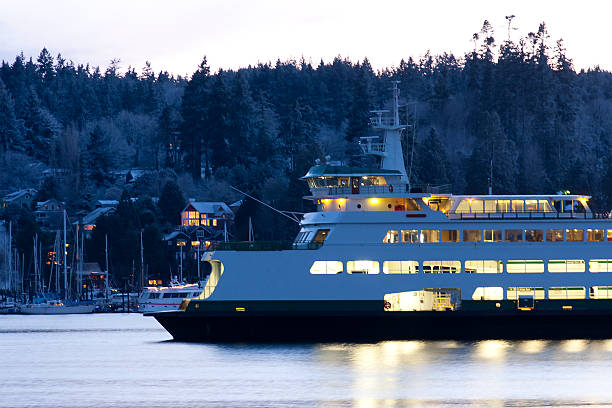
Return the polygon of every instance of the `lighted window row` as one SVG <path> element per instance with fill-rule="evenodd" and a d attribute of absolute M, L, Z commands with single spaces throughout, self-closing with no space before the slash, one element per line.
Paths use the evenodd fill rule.
<path fill-rule="evenodd" d="M 475 230 L 469 229 L 459 230 L 415 229 L 413 230 L 388 230 L 383 239 L 383 243 L 414 243 L 467 242 L 502 242 L 502 235 L 504 242 L 583 242 L 585 238 L 585 229 L 557 229 L 541 230 L 537 229 L 513 230 L 499 230 L 495 229 Z M 586 229 L 586 238 L 587 242 L 595 242 L 612 241 L 612 229 Z"/>
<path fill-rule="evenodd" d="M 506 300 L 516 300 L 526 298 L 531 298 L 535 300 L 541 300 L 546 298 L 545 289 L 542 287 L 508 287 L 506 290 Z M 555 299 L 559 300 L 566 299 L 586 299 L 586 291 L 585 287 L 548 287 L 548 299 Z M 504 291 L 502 287 L 477 287 L 473 293 L 472 300 L 504 300 Z M 612 286 L 592 286 L 589 291 L 589 298 L 594 299 L 612 299 Z"/>
<path fill-rule="evenodd" d="M 504 273 L 504 262 L 500 260 L 465 260 L 464 265 L 465 273 Z M 506 273 L 543 273 L 545 269 L 545 262 L 541 260 L 506 260 L 505 265 Z M 461 260 L 429 260 L 422 262 L 422 273 L 460 273 L 462 266 Z M 548 273 L 578 273 L 585 272 L 586 268 L 585 260 L 548 260 Z M 383 261 L 383 274 L 415 274 L 420 271 L 419 262 L 411 260 L 405 261 Z M 380 274 L 380 265 L 378 261 L 365 260 L 347 261 L 347 274 Z M 315 261 L 310 269 L 310 274 L 338 274 L 344 271 L 343 261 Z M 589 263 L 589 271 L 595 273 L 612 272 L 612 259 L 591 259 Z"/>
<path fill-rule="evenodd" d="M 564 212 L 562 213 L 575 212 L 584 213 L 586 210 L 586 198 L 574 200 L 553 200 L 551 205 L 548 200 L 542 199 L 515 199 L 511 200 L 507 199 L 484 199 L 462 199 L 456 206 L 455 213 L 520 213 L 524 212 L 531 213 L 539 213 Z"/>

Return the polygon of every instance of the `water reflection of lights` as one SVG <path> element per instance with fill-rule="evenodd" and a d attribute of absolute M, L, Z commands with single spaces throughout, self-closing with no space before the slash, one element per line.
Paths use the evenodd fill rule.
<path fill-rule="evenodd" d="M 464 345 L 463 345 L 458 342 L 448 340 L 450 341 L 442 341 L 437 343 L 437 346 L 442 349 L 456 349 L 464 347 Z"/>
<path fill-rule="evenodd" d="M 586 348 L 588 341 L 586 340 L 581 340 L 577 339 L 575 340 L 568 340 L 561 342 L 561 350 L 568 353 L 576 353 L 583 352 Z"/>
<path fill-rule="evenodd" d="M 506 354 L 506 350 L 509 346 L 508 342 L 500 340 L 484 340 L 486 341 L 481 341 L 476 344 L 476 355 L 479 357 L 491 360 L 503 360 Z"/>
<path fill-rule="evenodd" d="M 542 352 L 546 347 L 549 341 L 539 340 L 527 340 L 529 341 L 524 341 L 519 344 L 519 350 L 524 353 L 529 354 L 536 354 Z"/>
<path fill-rule="evenodd" d="M 612 339 L 607 339 L 609 340 L 603 340 L 601 343 L 603 351 L 604 350 L 608 352 L 612 352 Z"/>

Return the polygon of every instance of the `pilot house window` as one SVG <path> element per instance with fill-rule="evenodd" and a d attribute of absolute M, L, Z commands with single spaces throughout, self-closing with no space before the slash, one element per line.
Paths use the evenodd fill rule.
<path fill-rule="evenodd" d="M 329 234 L 330 229 L 319 229 L 314 237 L 312 242 L 318 243 L 322 243 L 325 241 Z"/>

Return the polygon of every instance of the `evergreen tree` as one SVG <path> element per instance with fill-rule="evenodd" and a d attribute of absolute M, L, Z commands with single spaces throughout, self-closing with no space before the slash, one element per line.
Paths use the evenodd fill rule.
<path fill-rule="evenodd" d="M 234 80 L 229 103 L 228 120 L 228 129 L 230 152 L 231 158 L 236 162 L 247 166 L 251 155 L 251 151 L 254 147 L 252 138 L 254 118 L 255 104 L 252 98 L 248 82 L 243 71 L 239 71 Z"/>
<path fill-rule="evenodd" d="M 158 204 L 162 218 L 171 225 L 180 225 L 180 220 L 181 212 L 187 203 L 177 183 L 173 181 L 169 181 L 163 186 Z"/>
<path fill-rule="evenodd" d="M 204 57 L 197 70 L 187 84 L 184 95 L 182 99 L 181 112 L 183 120 L 181 145 L 188 159 L 187 166 L 195 180 L 200 180 L 201 176 L 202 158 L 202 153 L 206 154 L 206 160 L 205 164 L 206 172 L 208 172 L 209 164 L 208 149 L 203 145 L 204 141 L 208 139 L 207 130 L 207 125 L 209 120 L 207 107 L 209 91 L 209 69 L 206 58 Z"/>
<path fill-rule="evenodd" d="M 223 167 L 231 167 L 234 162 L 234 158 L 231 154 L 230 149 L 230 111 L 229 113 L 230 95 L 228 88 L 227 90 L 225 75 L 223 71 L 219 71 L 215 76 L 212 85 L 208 107 L 208 120 L 206 136 L 208 151 L 210 158 L 210 164 L 213 170 Z M 245 145 L 240 147 L 244 149 Z"/>
<path fill-rule="evenodd" d="M 444 146 L 441 141 L 436 130 L 432 127 L 428 135 L 423 142 L 419 144 L 417 152 L 418 168 L 418 180 L 424 183 L 441 184 L 447 184 L 450 180 L 447 167 L 449 163 Z"/>
<path fill-rule="evenodd" d="M 107 137 L 102 129 L 99 125 L 96 125 L 93 130 L 89 135 L 89 141 L 87 144 L 87 150 L 85 155 L 86 173 L 89 179 L 95 182 L 96 185 L 101 185 L 105 182 L 112 163 L 112 155 Z"/>
<path fill-rule="evenodd" d="M 23 142 L 19 130 L 19 123 L 15 115 L 14 102 L 9 91 L 4 85 L 4 84 L 0 78 L 0 148 L 3 153 L 9 150 L 19 150 L 23 149 Z"/>
<path fill-rule="evenodd" d="M 369 117 L 371 116 L 370 112 L 372 108 L 372 91 L 370 87 L 371 79 L 373 75 L 372 69 L 367 58 L 361 65 L 357 65 L 355 76 L 353 80 L 353 94 L 351 100 L 351 104 L 347 118 L 348 122 L 346 134 L 347 141 L 357 141 L 360 137 L 367 136 Z"/>

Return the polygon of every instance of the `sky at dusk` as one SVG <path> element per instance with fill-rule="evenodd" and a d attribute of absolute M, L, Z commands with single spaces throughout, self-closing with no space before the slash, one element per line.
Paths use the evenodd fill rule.
<path fill-rule="evenodd" d="M 429 49 L 434 54 L 450 51 L 459 56 L 473 48 L 472 34 L 480 30 L 484 20 L 488 19 L 495 29 L 495 38 L 499 44 L 508 37 L 505 15 L 516 14 L 512 39 L 517 40 L 531 31 L 537 31 L 540 22 L 545 21 L 549 29 L 551 46 L 561 37 L 577 69 L 598 66 L 612 70 L 612 53 L 608 52 L 612 31 L 605 2 L 545 1 L 378 1 L 311 0 L 307 1 L 187 0 L 166 1 L 152 0 L 106 0 L 102 2 L 66 0 L 17 2 L 12 0 L 0 0 L 0 59 L 12 62 L 18 53 L 36 58 L 43 47 L 47 47 L 54 56 L 59 53 L 76 63 L 88 63 L 105 68 L 111 59 L 120 58 L 122 71 L 131 66 L 140 70 L 148 59 L 155 71 L 166 70 L 174 74 L 191 75 L 205 54 L 212 70 L 244 67 L 270 61 L 306 58 L 316 65 L 322 58 L 326 63 L 339 55 L 355 61 L 368 57 L 375 69 L 397 66 L 402 58 L 420 57 Z"/>

